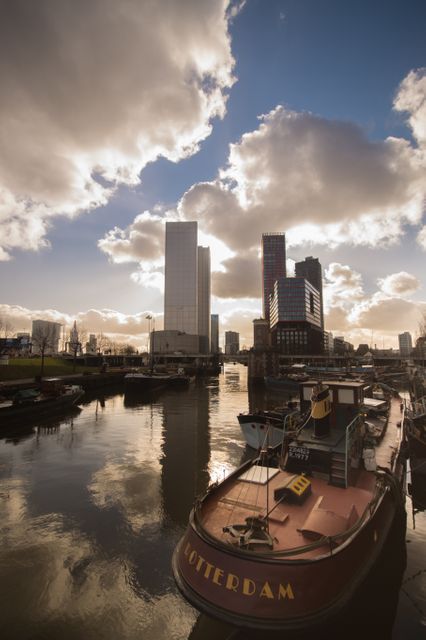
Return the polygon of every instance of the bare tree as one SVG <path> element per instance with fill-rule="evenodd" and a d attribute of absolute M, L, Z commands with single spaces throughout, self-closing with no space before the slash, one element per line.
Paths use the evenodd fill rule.
<path fill-rule="evenodd" d="M 0 337 L 3 333 L 2 337 L 7 338 L 13 335 L 14 331 L 14 327 L 10 321 L 6 316 L 2 316 L 1 318 L 0 316 Z"/>
<path fill-rule="evenodd" d="M 36 347 L 40 354 L 41 358 L 41 368 L 40 375 L 43 376 L 44 372 L 44 367 L 45 355 L 50 351 L 54 351 L 58 340 L 58 333 L 54 324 L 48 323 L 36 326 L 33 330 L 32 337 L 32 344 Z"/>

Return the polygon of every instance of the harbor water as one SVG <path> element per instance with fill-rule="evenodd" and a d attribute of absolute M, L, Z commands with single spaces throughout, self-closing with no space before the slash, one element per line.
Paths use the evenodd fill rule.
<path fill-rule="evenodd" d="M 220 376 L 198 380 L 186 390 L 166 390 L 146 397 L 127 397 L 119 387 L 85 399 L 81 409 L 54 422 L 48 421 L 0 435 L 0 612 L 2 640 L 137 640 L 260 638 L 266 635 L 233 629 L 199 614 L 179 595 L 171 573 L 171 555 L 184 531 L 195 496 L 202 494 L 210 482 L 221 479 L 254 452 L 246 450 L 236 416 L 249 408 L 246 366 L 228 363 Z M 417 514 L 413 525 L 411 501 L 407 499 L 407 522 L 397 522 L 377 566 L 340 619 L 330 621 L 317 637 L 351 637 L 352 631 L 366 639 L 418 640 L 426 635 L 426 513 Z M 258 390 L 250 398 L 251 407 L 266 408 L 279 404 L 283 399 Z M 312 638 L 311 632 L 296 637 Z"/>

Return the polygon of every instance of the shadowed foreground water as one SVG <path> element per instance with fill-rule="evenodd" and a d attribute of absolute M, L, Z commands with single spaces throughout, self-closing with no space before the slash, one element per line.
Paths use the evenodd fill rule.
<path fill-rule="evenodd" d="M 203 492 L 210 481 L 222 478 L 247 456 L 235 414 L 248 409 L 246 367 L 228 364 L 223 375 L 198 382 L 185 391 L 165 391 L 152 398 L 128 398 L 119 390 L 92 399 L 87 397 L 81 411 L 60 421 L 40 424 L 11 434 L 0 433 L 0 601 L 1 636 L 3 640 L 146 639 L 259 638 L 263 635 L 238 631 L 200 615 L 179 596 L 170 569 L 172 551 L 183 532 L 194 497 Z M 341 620 L 335 620 L 316 637 L 349 637 L 352 631 L 367 637 L 415 640 L 426 636 L 426 514 L 416 516 L 416 530 L 412 530 L 411 505 L 407 500 L 407 533 L 402 522 L 396 525 L 380 563 Z M 258 392 L 250 399 L 252 405 L 262 407 L 278 405 L 281 399 Z M 289 633 L 268 637 L 290 638 Z"/>

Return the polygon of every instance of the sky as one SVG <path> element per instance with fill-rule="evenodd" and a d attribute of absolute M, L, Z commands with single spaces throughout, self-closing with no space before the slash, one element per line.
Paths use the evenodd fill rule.
<path fill-rule="evenodd" d="M 324 272 L 325 329 L 354 343 L 398 348 L 397 334 L 409 330 L 415 339 L 426 304 L 426 37 L 426 3 L 412 0 L 246 0 L 119 0 L 0 0 L 0 316 L 18 331 L 30 330 L 32 318 L 52 319 L 70 327 L 73 322 L 89 333 L 108 333 L 117 341 L 146 346 L 149 314 L 156 318 L 156 329 L 162 329 L 164 270 L 164 225 L 166 220 L 198 220 L 199 243 L 212 248 L 212 313 L 219 313 L 221 337 L 226 330 L 240 331 L 240 346 L 252 344 L 252 320 L 261 316 L 260 244 L 262 232 L 286 232 L 289 273 L 294 262 L 309 256 L 319 257 Z"/>

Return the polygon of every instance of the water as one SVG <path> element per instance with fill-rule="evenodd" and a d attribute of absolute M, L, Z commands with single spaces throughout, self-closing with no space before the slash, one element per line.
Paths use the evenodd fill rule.
<path fill-rule="evenodd" d="M 245 366 L 227 365 L 223 375 L 198 382 L 186 391 L 166 391 L 144 402 L 127 399 L 120 390 L 98 398 L 87 398 L 79 414 L 0 438 L 0 608 L 2 640 L 72 640 L 77 639 L 134 640 L 251 638 L 257 635 L 235 630 L 200 615 L 179 596 L 169 568 L 173 549 L 183 532 L 195 494 L 202 494 L 209 482 L 223 477 L 247 456 L 235 414 L 249 409 Z M 341 621 L 334 621 L 321 637 L 340 637 L 361 622 L 365 639 L 374 628 L 374 637 L 410 640 L 426 637 L 425 514 L 418 514 L 414 531 L 409 512 L 406 535 L 403 527 L 396 527 L 380 565 Z M 260 408 L 279 403 L 279 399 L 258 394 L 250 402 Z"/>

